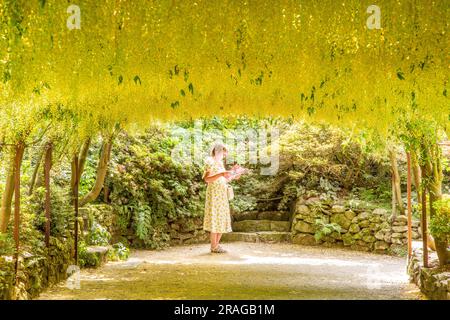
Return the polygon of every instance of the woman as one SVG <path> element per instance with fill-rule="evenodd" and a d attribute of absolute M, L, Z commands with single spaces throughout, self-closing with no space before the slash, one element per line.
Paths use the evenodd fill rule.
<path fill-rule="evenodd" d="M 228 193 L 228 181 L 239 178 L 240 174 L 234 174 L 230 171 L 225 170 L 223 160 L 227 153 L 226 147 L 221 143 L 216 143 L 213 147 L 210 155 L 205 162 L 205 170 L 203 176 L 204 181 L 208 184 L 206 189 L 205 210 L 203 229 L 210 232 L 211 250 L 212 253 L 224 253 L 226 252 L 219 244 L 222 233 L 232 232 Z"/>

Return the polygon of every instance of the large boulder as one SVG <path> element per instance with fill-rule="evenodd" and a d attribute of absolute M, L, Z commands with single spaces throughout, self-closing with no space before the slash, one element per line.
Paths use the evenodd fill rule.
<path fill-rule="evenodd" d="M 375 250 L 384 251 L 388 249 L 389 249 L 390 245 L 390 244 L 383 241 L 376 241 L 374 247 Z"/>
<path fill-rule="evenodd" d="M 391 232 L 387 232 L 384 234 L 384 238 L 383 240 L 388 243 L 392 243 L 392 234 Z"/>
<path fill-rule="evenodd" d="M 395 220 L 394 224 L 402 225 L 406 225 L 408 221 L 408 220 L 407 216 L 403 215 L 400 215 L 396 217 Z"/>
<path fill-rule="evenodd" d="M 365 228 L 369 227 L 370 223 L 370 221 L 368 220 L 363 220 L 359 222 L 359 225 L 361 228 Z"/>
<path fill-rule="evenodd" d="M 400 233 L 405 232 L 409 229 L 408 228 L 407 226 L 393 226 L 392 228 L 393 232 Z"/>
<path fill-rule="evenodd" d="M 393 244 L 397 244 L 399 245 L 403 244 L 403 242 L 401 238 L 392 238 L 392 242 Z"/>
<path fill-rule="evenodd" d="M 332 215 L 330 221 L 333 223 L 335 223 L 341 226 L 342 228 L 347 229 L 350 227 L 351 223 L 351 219 L 349 219 L 344 215 L 346 214 L 339 213 L 341 214 L 336 214 Z"/>
<path fill-rule="evenodd" d="M 342 239 L 344 244 L 344 246 L 350 246 L 354 244 L 355 242 L 355 240 L 354 240 L 352 235 L 349 233 L 347 233 L 342 235 Z"/>
<path fill-rule="evenodd" d="M 370 235 L 366 235 L 362 237 L 362 239 L 363 241 L 368 243 L 372 243 L 376 241 L 376 238 L 374 236 Z"/>
<path fill-rule="evenodd" d="M 378 240 L 384 240 L 384 232 L 380 230 L 381 231 L 376 232 L 375 234 L 375 238 Z"/>
<path fill-rule="evenodd" d="M 345 211 L 345 207 L 341 205 L 333 205 L 331 209 L 331 212 L 336 214 L 340 213 L 344 213 Z"/>
<path fill-rule="evenodd" d="M 319 197 L 312 197 L 308 198 L 305 202 L 306 205 L 314 205 L 320 203 L 321 201 Z"/>
<path fill-rule="evenodd" d="M 292 243 L 296 244 L 305 245 L 316 245 L 318 244 L 315 239 L 313 235 L 309 234 L 296 234 L 296 235 L 292 237 Z"/>
<path fill-rule="evenodd" d="M 311 224 L 303 221 L 298 221 L 295 226 L 295 230 L 300 232 L 303 233 L 308 233 L 313 234 L 315 233 L 315 229 L 314 225 Z"/>
<path fill-rule="evenodd" d="M 402 233 L 401 233 L 396 232 L 392 233 L 392 238 L 403 238 L 404 234 Z"/>
<path fill-rule="evenodd" d="M 302 214 L 297 214 L 295 217 L 296 220 L 299 221 L 297 220 L 302 220 L 309 223 L 314 224 L 315 222 L 316 217 L 315 216 L 311 216 Z"/>
<path fill-rule="evenodd" d="M 372 213 L 375 215 L 377 215 L 384 216 L 388 214 L 388 211 L 386 209 L 380 208 L 376 208 L 378 209 L 374 209 Z"/>
<path fill-rule="evenodd" d="M 358 224 L 352 224 L 349 226 L 349 230 L 347 230 L 351 233 L 358 233 L 360 230 L 360 228 Z"/>
<path fill-rule="evenodd" d="M 311 211 L 308 206 L 305 205 L 300 203 L 300 205 L 298 202 L 295 208 L 295 214 L 308 215 L 312 212 Z"/>
<path fill-rule="evenodd" d="M 355 211 L 354 213 L 352 210 L 346 210 L 344 214 L 347 219 L 352 220 L 356 217 Z"/>
<path fill-rule="evenodd" d="M 370 218 L 370 213 L 366 212 L 363 212 L 358 215 L 358 220 L 361 221 L 366 220 Z"/>

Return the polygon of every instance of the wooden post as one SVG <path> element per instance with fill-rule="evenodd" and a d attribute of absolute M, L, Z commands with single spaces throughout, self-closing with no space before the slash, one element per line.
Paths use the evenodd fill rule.
<path fill-rule="evenodd" d="M 74 161 L 75 179 L 73 191 L 74 200 L 75 220 L 75 228 L 74 242 L 75 240 L 74 247 L 74 257 L 75 263 L 77 266 L 78 262 L 78 214 L 79 210 L 78 206 L 79 196 L 79 186 L 78 169 L 79 171 L 78 164 L 78 156 L 76 153 L 73 160 Z"/>
<path fill-rule="evenodd" d="M 408 234 L 407 232 L 408 240 L 408 260 L 411 258 L 412 254 L 412 214 L 411 193 L 411 181 L 412 183 L 411 174 L 411 156 L 409 152 L 407 154 L 407 207 L 408 229 Z"/>
<path fill-rule="evenodd" d="M 427 190 L 425 184 L 422 189 L 422 215 L 421 219 L 422 227 L 423 249 L 423 266 L 428 269 L 428 241 L 427 236 L 428 238 L 427 225 L 427 219 L 426 202 L 426 198 Z M 422 172 L 424 171 L 423 169 Z"/>
<path fill-rule="evenodd" d="M 46 189 L 45 200 L 45 205 L 44 203 L 46 221 L 45 228 L 45 242 L 48 249 L 49 245 L 50 231 L 51 213 L 51 209 L 50 186 L 50 172 L 52 164 L 52 144 L 53 143 L 49 142 L 46 149 L 45 160 L 44 171 L 45 191 Z"/>
<path fill-rule="evenodd" d="M 20 168 L 22 160 L 25 147 L 24 143 L 19 142 L 15 148 L 16 156 L 15 154 L 14 173 L 14 230 L 15 252 L 15 267 L 16 283 L 18 279 L 17 276 L 19 256 L 20 242 L 19 236 L 20 222 Z"/>

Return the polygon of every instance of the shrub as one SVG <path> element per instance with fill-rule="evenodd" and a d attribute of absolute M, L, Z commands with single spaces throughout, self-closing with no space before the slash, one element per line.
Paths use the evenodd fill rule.
<path fill-rule="evenodd" d="M 110 238 L 111 240 L 111 235 L 106 228 L 94 221 L 92 225 L 91 229 L 87 238 L 87 242 L 91 245 L 103 246 L 107 246 L 109 243 Z"/>
<path fill-rule="evenodd" d="M 320 241 L 324 237 L 329 235 L 333 233 L 334 232 L 341 233 L 341 226 L 335 223 L 326 223 L 321 219 L 316 219 L 315 221 L 316 231 L 314 235 L 314 237 L 316 241 Z"/>
<path fill-rule="evenodd" d="M 443 241 L 450 240 L 450 196 L 442 199 L 435 202 L 433 207 L 437 210 L 435 214 L 430 220 L 430 231 L 433 237 L 440 239 Z"/>
<path fill-rule="evenodd" d="M 120 260 L 124 260 L 128 259 L 130 252 L 128 248 L 121 242 L 119 242 L 113 245 L 108 253 L 108 260 L 115 261 Z"/>
<path fill-rule="evenodd" d="M 168 244 L 170 239 L 167 221 L 185 217 L 195 217 L 203 214 L 203 202 L 205 185 L 201 180 L 201 167 L 194 165 L 183 166 L 173 161 L 170 155 L 174 143 L 166 129 L 152 128 L 140 136 L 130 136 L 124 133 L 119 136 L 117 143 L 119 147 L 114 149 L 109 180 L 109 185 L 111 192 L 110 198 L 118 215 L 117 223 L 125 234 L 130 228 L 138 239 L 142 240 L 145 246 L 151 248 L 161 248 Z"/>

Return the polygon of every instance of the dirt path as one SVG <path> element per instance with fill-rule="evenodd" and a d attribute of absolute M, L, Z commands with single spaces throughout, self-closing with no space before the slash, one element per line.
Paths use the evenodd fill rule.
<path fill-rule="evenodd" d="M 343 250 L 300 246 L 288 244 L 240 243 L 228 243 L 223 246 L 230 252 L 225 254 L 209 254 L 208 245 L 198 245 L 175 247 L 162 251 L 134 251 L 127 262 L 111 262 L 99 269 L 82 269 L 80 277 L 80 289 L 68 289 L 65 283 L 49 289 L 41 295 L 39 299 L 417 299 L 421 298 L 415 286 L 409 283 L 405 271 L 405 258 L 394 257 Z"/>

